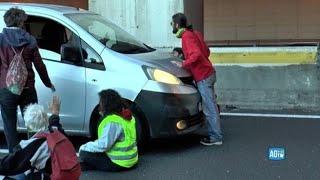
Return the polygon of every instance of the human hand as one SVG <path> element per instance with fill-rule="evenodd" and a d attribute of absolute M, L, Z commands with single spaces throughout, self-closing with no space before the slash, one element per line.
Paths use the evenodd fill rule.
<path fill-rule="evenodd" d="M 53 96 L 52 101 L 49 106 L 49 109 L 52 114 L 59 115 L 61 103 L 60 98 L 57 96 Z"/>
<path fill-rule="evenodd" d="M 182 67 L 182 62 L 178 61 L 172 61 L 170 62 L 179 67 Z"/>
<path fill-rule="evenodd" d="M 183 61 L 182 64 L 182 68 L 187 68 L 187 66 L 186 61 Z"/>
<path fill-rule="evenodd" d="M 50 88 L 52 91 L 53 94 L 56 90 L 54 85 L 52 83 L 50 87 Z"/>
<path fill-rule="evenodd" d="M 178 57 L 179 57 L 179 53 L 176 51 L 174 51 L 172 52 L 173 56 Z"/>

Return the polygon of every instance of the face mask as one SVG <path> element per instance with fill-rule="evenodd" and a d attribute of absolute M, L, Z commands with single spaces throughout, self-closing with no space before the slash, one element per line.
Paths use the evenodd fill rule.
<path fill-rule="evenodd" d="M 186 29 L 184 28 L 179 28 L 181 29 L 177 30 L 176 35 L 177 38 L 181 38 L 183 33 L 184 33 Z"/>

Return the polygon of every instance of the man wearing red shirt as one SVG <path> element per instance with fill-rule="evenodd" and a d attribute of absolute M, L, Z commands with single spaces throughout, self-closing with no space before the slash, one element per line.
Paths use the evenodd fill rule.
<path fill-rule="evenodd" d="M 216 74 L 215 69 L 212 64 L 208 58 L 210 54 L 210 50 L 204 41 L 204 39 L 201 33 L 192 29 L 192 26 L 188 25 L 186 16 L 182 13 L 178 13 L 173 15 L 171 25 L 173 29 L 173 32 L 177 37 L 182 39 L 182 48 L 185 58 L 185 60 L 182 65 L 183 68 L 189 70 L 192 74 L 202 98 L 203 111 L 205 115 L 208 122 L 208 136 L 200 140 L 200 143 L 204 145 L 222 145 L 222 134 L 220 126 L 220 119 L 217 106 L 214 88 L 214 84 L 216 81 Z"/>

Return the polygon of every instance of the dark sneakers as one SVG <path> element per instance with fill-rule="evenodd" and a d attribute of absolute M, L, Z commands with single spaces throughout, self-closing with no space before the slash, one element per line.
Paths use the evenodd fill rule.
<path fill-rule="evenodd" d="M 210 138 L 206 137 L 204 139 L 203 137 L 200 141 L 201 144 L 204 145 L 209 146 L 213 145 L 217 145 L 218 146 L 223 144 L 222 140 L 214 140 Z"/>

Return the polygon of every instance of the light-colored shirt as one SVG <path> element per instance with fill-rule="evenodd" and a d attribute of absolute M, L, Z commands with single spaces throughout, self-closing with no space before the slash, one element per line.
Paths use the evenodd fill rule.
<path fill-rule="evenodd" d="M 124 138 L 124 134 L 122 126 L 118 123 L 112 122 L 108 123 L 107 123 L 103 129 L 103 131 L 101 137 L 94 141 L 91 141 L 85 144 L 80 147 L 79 151 L 85 151 L 95 153 L 101 153 L 106 152 L 111 149 L 111 148 L 117 141 L 122 139 Z"/>

